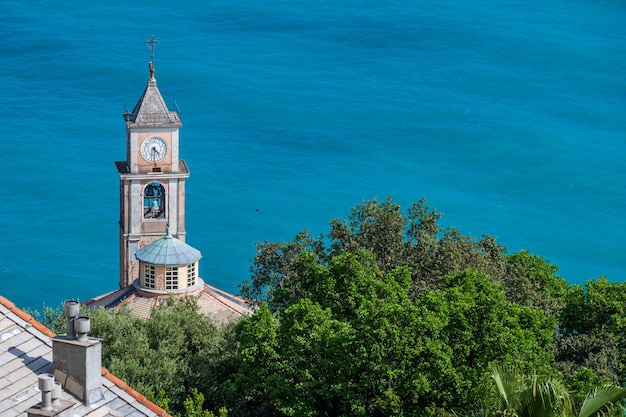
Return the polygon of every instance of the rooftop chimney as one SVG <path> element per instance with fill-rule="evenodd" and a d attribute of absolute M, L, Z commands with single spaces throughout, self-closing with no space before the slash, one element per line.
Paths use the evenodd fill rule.
<path fill-rule="evenodd" d="M 38 386 L 42 394 L 42 400 L 40 404 L 27 410 L 27 417 L 72 417 L 72 407 L 74 403 L 60 399 L 60 385 L 55 383 L 53 374 L 41 374 L 38 378 Z"/>
<path fill-rule="evenodd" d="M 65 390 L 81 400 L 86 405 L 90 405 L 102 399 L 101 362 L 101 340 L 86 336 L 90 329 L 89 317 L 78 317 L 78 301 L 66 301 L 63 309 L 68 325 L 68 330 L 66 335 L 57 336 L 53 338 L 53 362 L 52 366 L 54 376 Z"/>

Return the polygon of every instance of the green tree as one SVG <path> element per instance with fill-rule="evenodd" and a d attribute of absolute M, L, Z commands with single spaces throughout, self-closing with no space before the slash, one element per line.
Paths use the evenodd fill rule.
<path fill-rule="evenodd" d="M 536 308 L 520 306 L 507 300 L 502 285 L 487 276 L 471 271 L 445 277 L 439 290 L 424 291 L 416 301 L 411 296 L 411 270 L 404 266 L 385 273 L 381 270 L 375 257 L 362 249 L 353 253 L 345 252 L 333 257 L 327 265 L 314 252 L 301 253 L 291 267 L 292 273 L 274 293 L 275 299 L 281 301 L 275 318 L 266 306 L 252 317 L 241 322 L 240 357 L 244 363 L 233 383 L 245 401 L 243 409 L 264 410 L 257 415 L 337 415 L 421 415 L 433 404 L 470 406 L 474 400 L 473 394 L 483 374 L 479 370 L 495 359 L 544 367 L 552 360 L 548 348 L 556 322 Z"/>
<path fill-rule="evenodd" d="M 610 282 L 604 276 L 598 279 L 587 281 L 584 286 L 574 285 L 569 295 L 567 308 L 563 313 L 562 327 L 564 331 L 587 333 L 599 329 L 608 329 L 615 333 L 623 330 L 626 323 L 626 283 Z"/>
<path fill-rule="evenodd" d="M 556 267 L 525 251 L 507 256 L 505 247 L 497 243 L 495 238 L 484 234 L 479 241 L 463 234 L 456 228 L 441 229 L 438 224 L 442 214 L 428 206 L 423 199 L 411 205 L 404 214 L 399 205 L 389 197 L 381 202 L 375 198 L 353 207 L 347 219 L 334 219 L 330 221 L 330 229 L 327 235 L 315 238 L 306 231 L 297 234 L 293 241 L 257 243 L 257 251 L 251 267 L 251 277 L 240 286 L 241 294 L 257 301 L 266 301 L 271 311 L 287 305 L 294 297 L 298 298 L 298 289 L 292 287 L 292 278 L 297 272 L 294 268 L 300 255 L 305 251 L 314 253 L 321 264 L 328 265 L 329 260 L 343 252 L 355 253 L 363 249 L 373 254 L 381 272 L 386 273 L 398 267 L 409 267 L 411 272 L 411 296 L 414 300 L 422 292 L 443 287 L 442 277 L 449 274 L 457 274 L 470 269 L 489 276 L 504 284 L 507 297 L 511 300 L 522 304 L 541 308 L 549 315 L 557 317 L 563 304 L 561 299 L 568 285 L 556 273 Z"/>
<path fill-rule="evenodd" d="M 307 230 L 297 234 L 293 241 L 285 242 L 271 242 L 267 241 L 255 244 L 257 251 L 251 267 L 251 273 L 252 281 L 244 280 L 239 286 L 242 296 L 261 302 L 267 302 L 272 310 L 281 306 L 281 301 L 276 301 L 274 292 L 278 288 L 285 287 L 284 281 L 289 279 L 294 273 L 292 265 L 304 251 L 311 251 L 322 257 L 326 256 L 321 235 L 317 240 Z"/>
<path fill-rule="evenodd" d="M 204 398 L 203 394 L 195 388 L 191 388 L 191 396 L 184 401 L 185 417 L 215 417 L 214 413 L 203 408 Z M 219 413 L 219 417 L 225 417 L 229 414 L 226 408 L 220 408 Z"/>
<path fill-rule="evenodd" d="M 353 207 L 347 220 L 334 219 L 330 222 L 331 228 L 328 237 L 331 241 L 329 256 L 334 256 L 343 251 L 354 252 L 360 249 L 365 249 L 374 255 L 381 270 L 387 272 L 398 267 L 407 266 L 411 268 L 414 293 L 439 287 L 441 275 L 460 273 L 469 268 L 498 277 L 505 271 L 505 261 L 502 256 L 506 249 L 497 243 L 494 237 L 485 236 L 479 241 L 463 235 L 455 228 L 440 229 L 438 222 L 442 214 L 429 207 L 424 199 L 412 204 L 404 215 L 399 205 L 388 198 L 380 203 L 376 198 Z"/>
<path fill-rule="evenodd" d="M 557 273 L 558 267 L 526 250 L 513 254 L 509 254 L 505 256 L 506 261 L 505 272 L 500 278 L 505 290 L 507 299 L 520 305 L 540 308 L 545 314 L 558 319 L 566 303 L 567 294 L 570 290 L 570 285 Z"/>
<path fill-rule="evenodd" d="M 518 364 L 526 369 L 547 369 L 553 357 L 549 351 L 556 320 L 545 315 L 539 309 L 521 306 L 507 300 L 502 285 L 488 276 L 469 270 L 459 274 L 446 276 L 443 280 L 445 288 L 423 293 L 418 302 L 431 311 L 438 312 L 444 321 L 444 325 L 439 336 L 443 343 L 451 349 L 453 360 L 452 366 L 457 376 L 453 379 L 445 378 L 440 381 L 442 396 L 440 403 L 468 405 L 472 402 L 483 375 L 483 371 L 491 361 L 499 360 L 511 364 Z"/>
<path fill-rule="evenodd" d="M 185 400 L 197 401 L 198 394 L 207 399 L 208 410 L 224 406 L 222 386 L 218 381 L 230 377 L 212 372 L 220 369 L 226 373 L 233 370 L 223 364 L 233 364 L 236 348 L 225 343 L 231 340 L 232 328 L 216 326 L 209 317 L 200 313 L 193 298 L 176 299 L 172 298 L 155 308 L 149 321 L 139 318 L 123 308 L 115 311 L 101 309 L 88 311 L 92 319 L 91 336 L 103 338 L 103 365 L 138 391 L 144 393 L 175 415 L 185 412 Z"/>
<path fill-rule="evenodd" d="M 621 368 L 620 352 L 617 336 L 606 330 L 595 330 L 588 333 L 557 332 L 554 337 L 553 348 L 555 359 L 553 367 L 562 373 L 568 383 L 570 379 L 577 380 L 581 375 L 575 376 L 579 371 L 583 371 L 583 375 L 589 375 L 589 371 L 595 376 L 590 379 L 597 386 L 599 378 L 617 384 L 619 375 L 614 370 Z"/>
<path fill-rule="evenodd" d="M 102 348 L 102 358 L 103 366 L 107 367 L 112 373 L 124 380 L 140 392 L 148 393 L 152 392 L 157 393 L 161 390 L 167 391 L 168 385 L 164 384 L 152 383 L 159 380 L 159 375 L 172 367 L 170 359 L 166 357 L 160 358 L 154 350 L 150 349 L 150 340 L 147 330 L 147 322 L 131 314 L 126 310 L 111 311 L 102 309 L 90 310 L 88 314 L 91 318 L 91 336 L 103 339 Z M 160 359 L 163 360 L 163 367 L 160 366 Z"/>
<path fill-rule="evenodd" d="M 262 303 L 253 316 L 243 318 L 237 323 L 236 332 L 239 341 L 237 351 L 237 372 L 226 384 L 226 391 L 231 408 L 238 410 L 248 410 L 244 415 L 257 416 L 272 415 L 267 411 L 272 409 L 274 400 L 277 396 L 277 390 L 282 382 L 277 371 L 279 359 L 277 336 L 278 324 L 266 304 Z"/>
<path fill-rule="evenodd" d="M 450 358 L 448 349 L 436 340 L 440 317 L 423 310 L 409 299 L 410 273 L 406 268 L 382 273 L 371 255 L 362 250 L 355 254 L 345 253 L 333 258 L 328 266 L 322 265 L 313 253 L 302 253 L 293 270 L 298 272 L 291 277 L 290 287 L 298 288 L 298 296 L 292 304 L 279 310 L 278 318 L 274 317 L 266 307 L 262 307 L 255 315 L 241 322 L 240 357 L 244 363 L 233 382 L 245 402 L 241 408 L 258 415 L 327 416 L 354 415 L 409 415 L 425 408 L 437 390 L 430 382 L 432 375 L 449 373 Z"/>
<path fill-rule="evenodd" d="M 565 371 L 574 372 L 581 366 L 591 367 L 599 376 L 614 378 L 618 384 L 622 385 L 626 384 L 626 283 L 611 282 L 601 276 L 598 280 L 588 280 L 584 286 L 574 284 L 568 294 L 566 306 L 563 310 L 560 325 L 560 343 L 557 357 L 559 361 L 558 366 Z"/>
<path fill-rule="evenodd" d="M 397 262 L 404 257 L 406 248 L 404 237 L 408 221 L 403 215 L 399 205 L 393 202 L 389 196 L 386 201 L 380 203 L 375 199 L 363 203 L 353 208 L 348 220 L 335 219 L 330 222 L 331 228 L 329 235 L 332 241 L 331 246 L 331 255 L 336 255 L 344 251 L 355 253 L 357 250 L 363 249 L 373 254 L 381 271 L 388 272 L 397 267 L 404 266 L 402 262 Z"/>

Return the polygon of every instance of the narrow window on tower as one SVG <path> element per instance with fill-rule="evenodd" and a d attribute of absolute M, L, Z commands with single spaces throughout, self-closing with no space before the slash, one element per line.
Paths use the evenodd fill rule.
<path fill-rule="evenodd" d="M 165 289 L 168 290 L 173 290 L 178 289 L 178 267 L 166 267 L 165 270 Z"/>
<path fill-rule="evenodd" d="M 144 219 L 165 219 L 165 189 L 162 184 L 155 182 L 151 182 L 144 188 L 143 197 L 144 202 L 143 207 Z"/>
<path fill-rule="evenodd" d="M 143 274 L 144 278 L 144 286 L 150 288 L 155 288 L 156 276 L 156 269 L 154 265 L 148 264 L 143 264 L 144 268 Z"/>
<path fill-rule="evenodd" d="M 195 285 L 196 285 L 196 279 L 197 275 L 196 270 L 196 264 L 198 263 L 194 263 L 187 266 L 187 287 L 191 287 Z"/>

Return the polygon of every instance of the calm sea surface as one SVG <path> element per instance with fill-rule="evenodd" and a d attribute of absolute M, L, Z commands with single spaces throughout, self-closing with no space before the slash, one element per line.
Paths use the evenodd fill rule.
<path fill-rule="evenodd" d="M 132 108 L 146 86 L 150 53 L 144 41 L 153 34 L 159 40 L 154 57 L 158 85 L 166 101 L 176 101 L 182 112 L 181 153 L 192 171 L 187 184 L 187 242 L 204 252 L 200 273 L 206 281 L 231 292 L 247 276 L 256 241 L 289 239 L 307 227 L 315 234 L 327 232 L 329 219 L 347 216 L 351 207 L 369 198 L 390 196 L 405 208 L 422 197 L 444 214 L 442 223 L 478 238 L 484 233 L 495 236 L 511 253 L 525 248 L 557 264 L 561 275 L 574 284 L 603 275 L 614 281 L 626 280 L 626 118 L 626 3 L 620 0 L 426 1 L 230 1 L 72 2 L 3 0 L 0 4 L 0 85 L 2 158 L 0 212 L 0 294 L 22 307 L 56 306 L 69 297 L 85 300 L 118 287 L 118 176 L 113 161 L 125 159 L 124 104 Z"/>

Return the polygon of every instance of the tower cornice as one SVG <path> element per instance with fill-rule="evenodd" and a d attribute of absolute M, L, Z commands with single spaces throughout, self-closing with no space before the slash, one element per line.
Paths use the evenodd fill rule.
<path fill-rule="evenodd" d="M 184 160 L 180 160 L 179 171 L 177 172 L 155 172 L 133 173 L 129 172 L 127 161 L 116 161 L 115 165 L 116 165 L 121 180 L 137 180 L 160 179 L 187 178 L 191 175 Z"/>

